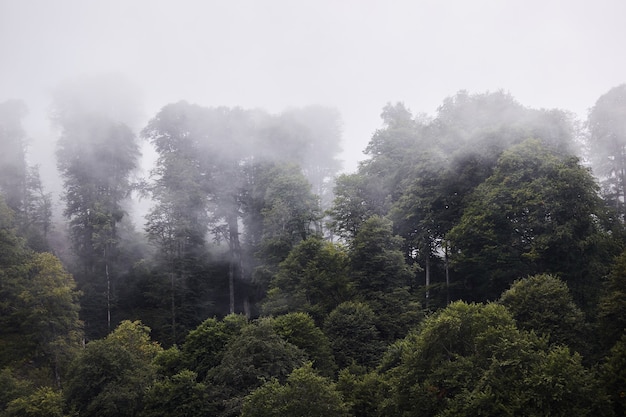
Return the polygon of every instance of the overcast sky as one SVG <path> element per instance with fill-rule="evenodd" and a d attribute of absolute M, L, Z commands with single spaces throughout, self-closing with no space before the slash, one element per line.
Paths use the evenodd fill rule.
<path fill-rule="evenodd" d="M 38 162 L 49 160 L 54 139 L 46 116 L 52 90 L 63 80 L 77 76 L 112 72 L 124 74 L 142 91 L 145 121 L 166 104 L 183 99 L 207 106 L 221 105 L 263 108 L 276 113 L 290 106 L 321 104 L 336 107 L 343 116 L 346 170 L 353 170 L 373 132 L 380 126 L 380 111 L 387 102 L 403 101 L 414 113 L 434 114 L 444 98 L 464 89 L 474 93 L 504 89 L 528 107 L 569 109 L 583 118 L 600 95 L 626 81 L 626 1 L 622 0 L 458 0 L 454 1 L 386 0 L 222 0 L 0 0 L 0 102 L 13 97 L 24 100 L 30 109 L 26 127 L 33 143 L 31 151 Z"/>

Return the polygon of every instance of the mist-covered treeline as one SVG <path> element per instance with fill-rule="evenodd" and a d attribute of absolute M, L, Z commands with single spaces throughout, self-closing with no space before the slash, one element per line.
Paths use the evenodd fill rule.
<path fill-rule="evenodd" d="M 626 86 L 617 86 L 598 99 L 584 123 L 565 111 L 527 108 L 505 92 L 472 94 L 462 91 L 444 100 L 434 116 L 415 115 L 401 103 L 386 105 L 357 171 L 340 174 L 341 117 L 336 110 L 320 106 L 287 109 L 279 114 L 235 107 L 207 107 L 182 101 L 164 105 L 143 127 L 136 127 L 139 111 L 131 97 L 83 81 L 62 86 L 54 96 L 52 118 L 58 133 L 56 160 L 64 191 L 62 221 L 53 222 L 52 197 L 43 187 L 36 166 L 29 166 L 22 120 L 26 106 L 17 100 L 0 104 L 0 257 L 0 368 L 0 415 L 215 416 L 331 415 L 621 415 L 624 411 L 625 312 L 624 209 L 626 129 Z M 138 176 L 141 148 L 151 145 L 156 156 L 145 179 Z M 129 212 L 139 198 L 150 204 L 143 224 L 133 224 Z"/>

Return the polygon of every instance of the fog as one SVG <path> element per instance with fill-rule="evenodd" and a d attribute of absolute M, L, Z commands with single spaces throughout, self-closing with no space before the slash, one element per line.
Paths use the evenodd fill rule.
<path fill-rule="evenodd" d="M 625 81 L 626 55 L 622 52 L 626 31 L 622 21 L 626 8 L 624 1 L 529 1 L 518 3 L 495 1 L 339 1 L 240 0 L 225 2 L 210 1 L 120 0 L 100 1 L 62 0 L 0 0 L 0 100 L 22 99 L 30 110 L 24 124 L 31 143 L 29 154 L 33 163 L 41 163 L 45 181 L 52 177 L 56 166 L 51 156 L 58 133 L 54 131 L 49 115 L 53 93 L 67 80 L 101 74 L 124 78 L 137 92 L 135 99 L 142 103 L 135 125 L 138 129 L 163 106 L 182 99 L 206 106 L 238 106 L 278 113 L 291 106 L 318 104 L 337 108 L 343 118 L 343 169 L 353 171 L 368 141 L 381 123 L 379 116 L 385 103 L 401 101 L 415 113 L 433 114 L 444 98 L 464 89 L 473 92 L 506 90 L 524 105 L 536 108 L 558 108 L 573 111 L 582 119 L 598 97 L 612 87 Z"/>

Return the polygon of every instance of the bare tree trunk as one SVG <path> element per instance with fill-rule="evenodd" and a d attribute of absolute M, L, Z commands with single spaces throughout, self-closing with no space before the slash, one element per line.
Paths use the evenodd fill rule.
<path fill-rule="evenodd" d="M 243 277 L 243 271 L 241 255 L 241 248 L 239 239 L 238 222 L 238 217 L 236 214 L 232 214 L 228 217 L 229 239 L 230 258 L 229 275 L 229 311 L 232 315 L 235 311 L 235 274 L 239 273 L 241 280 Z"/>
<path fill-rule="evenodd" d="M 430 253 L 428 253 L 426 257 L 425 264 L 425 285 L 427 289 L 426 290 L 425 296 L 428 302 L 429 296 L 429 291 L 428 287 L 430 286 Z"/>
<path fill-rule="evenodd" d="M 111 286 L 108 261 L 108 256 L 106 244 L 105 245 L 104 253 L 105 269 L 106 283 L 107 287 L 106 291 L 107 307 L 107 328 L 110 333 L 111 329 Z"/>
<path fill-rule="evenodd" d="M 450 296 L 449 289 L 450 285 L 449 272 L 449 267 L 448 248 L 448 244 L 449 243 L 445 242 L 444 251 L 444 266 L 445 270 L 446 288 L 446 304 L 447 306 L 450 302 Z"/>

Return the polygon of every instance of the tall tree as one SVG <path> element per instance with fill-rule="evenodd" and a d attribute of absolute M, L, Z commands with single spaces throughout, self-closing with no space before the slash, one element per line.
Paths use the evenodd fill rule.
<path fill-rule="evenodd" d="M 22 208 L 27 173 L 25 133 L 22 126 L 21 121 L 26 114 L 26 106 L 21 101 L 13 100 L 0 103 L 0 146 L 2 149 L 2 153 L 0 157 L 0 190 L 4 196 L 7 205 L 18 213 Z"/>
<path fill-rule="evenodd" d="M 0 192 L 4 197 L 6 203 L 14 211 L 19 233 L 27 238 L 29 246 L 36 250 L 47 250 L 47 235 L 51 226 L 51 195 L 45 191 L 42 185 L 37 166 L 29 166 L 27 162 L 27 142 L 26 133 L 22 126 L 22 119 L 26 114 L 26 106 L 21 101 L 12 100 L 0 103 L 0 147 L 2 151 L 0 158 Z"/>
<path fill-rule="evenodd" d="M 77 268 L 74 272 L 84 294 L 81 313 L 86 325 L 86 332 L 89 337 L 102 336 L 111 329 L 111 315 L 114 299 L 114 288 L 119 272 L 116 268 L 115 261 L 118 254 L 119 239 L 117 228 L 125 214 L 123 203 L 131 191 L 130 175 L 137 166 L 139 151 L 135 135 L 127 123 L 128 119 L 122 115 L 110 112 L 109 108 L 123 108 L 126 104 L 122 98 L 104 94 L 94 80 L 82 80 L 62 86 L 56 93 L 53 119 L 61 131 L 57 144 L 57 164 L 64 181 L 64 199 L 66 204 L 64 214 L 69 220 L 70 235 L 76 257 Z"/>
<path fill-rule="evenodd" d="M 597 185 L 588 170 L 581 166 L 577 158 L 557 154 L 535 140 L 529 140 L 508 150 L 500 158 L 492 176 L 475 189 L 459 223 L 451 230 L 449 236 L 455 249 L 455 268 L 465 281 L 470 297 L 475 300 L 495 299 L 516 279 L 532 274 L 544 273 L 561 274 L 570 287 L 579 305 L 591 305 L 599 294 L 598 282 L 588 278 L 598 276 L 595 259 L 608 255 L 600 252 L 601 242 L 609 237 L 599 220 L 604 216 L 604 207 L 597 193 Z"/>
<path fill-rule="evenodd" d="M 155 203 L 147 216 L 146 230 L 149 238 L 157 246 L 161 267 L 168 276 L 169 284 L 171 331 L 172 343 L 176 342 L 178 338 L 177 328 L 181 325 L 177 314 L 181 306 L 183 294 L 193 265 L 198 265 L 206 255 L 206 235 L 208 231 L 209 215 L 208 185 L 198 143 L 204 133 L 201 127 L 200 120 L 203 109 L 184 102 L 166 105 L 148 124 L 142 131 L 142 137 L 150 141 L 158 154 L 156 165 L 151 174 L 153 182 L 147 187 Z"/>
<path fill-rule="evenodd" d="M 626 213 L 624 206 L 626 195 L 626 83 L 613 88 L 599 98 L 589 113 L 587 123 L 589 131 L 590 153 L 595 172 L 601 180 L 603 193 L 614 205 L 618 211 L 623 222 Z"/>

